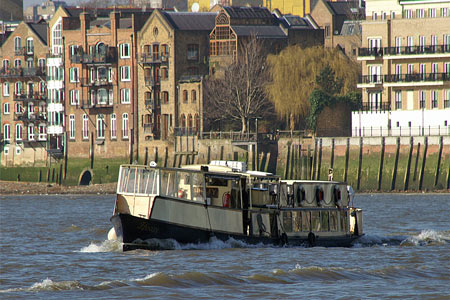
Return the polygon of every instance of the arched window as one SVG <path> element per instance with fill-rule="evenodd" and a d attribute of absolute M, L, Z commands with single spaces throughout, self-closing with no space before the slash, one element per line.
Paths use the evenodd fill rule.
<path fill-rule="evenodd" d="M 83 117 L 82 129 L 82 133 L 83 139 L 88 139 L 89 137 L 89 119 L 87 114 L 84 114 Z"/>
<path fill-rule="evenodd" d="M 188 91 L 187 90 L 183 90 L 183 102 L 186 103 L 188 102 Z"/>
<path fill-rule="evenodd" d="M 26 66 L 29 70 L 30 69 L 34 67 L 34 63 L 33 58 L 28 58 L 26 62 Z"/>
<path fill-rule="evenodd" d="M 62 54 L 62 41 L 61 24 L 61 20 L 60 20 L 53 26 L 52 33 L 52 50 L 53 54 Z"/>
<path fill-rule="evenodd" d="M 126 113 L 125 112 L 122 116 L 122 127 L 123 135 L 122 135 L 124 139 L 128 138 L 128 114 Z"/>
<path fill-rule="evenodd" d="M 168 104 L 169 102 L 169 93 L 167 91 L 163 91 L 165 92 L 162 92 L 162 103 L 164 104 Z"/>
<path fill-rule="evenodd" d="M 193 103 L 196 102 L 197 98 L 197 95 L 196 90 L 192 90 L 191 93 L 191 100 Z"/>
<path fill-rule="evenodd" d="M 4 140 L 6 141 L 10 141 L 10 126 L 9 124 L 5 124 L 4 127 L 3 134 L 4 132 Z"/>
<path fill-rule="evenodd" d="M 22 48 L 21 41 L 21 37 L 15 37 L 14 40 L 14 50 L 18 55 L 21 52 Z"/>
<path fill-rule="evenodd" d="M 27 54 L 33 54 L 34 52 L 34 42 L 32 37 L 28 37 L 30 38 L 27 38 L 26 50 Z"/>
<path fill-rule="evenodd" d="M 104 43 L 103 42 L 99 42 L 96 46 L 96 53 L 99 54 L 106 54 L 106 47 Z"/>
<path fill-rule="evenodd" d="M 14 91 L 15 95 L 19 95 L 23 94 L 22 86 L 22 82 L 19 81 L 15 83 L 15 87 Z"/>
<path fill-rule="evenodd" d="M 19 59 L 15 59 L 14 62 L 14 67 L 16 68 L 20 68 L 21 66 L 21 60 Z"/>
<path fill-rule="evenodd" d="M 15 138 L 16 136 L 16 141 L 22 141 L 22 135 L 23 133 L 22 128 L 23 130 L 22 124 L 16 124 L 16 133 Z"/>
<path fill-rule="evenodd" d="M 9 88 L 9 84 L 8 82 L 4 82 L 3 85 L 3 96 L 9 96 L 10 94 Z"/>
<path fill-rule="evenodd" d="M 111 139 L 115 139 L 117 135 L 116 130 L 117 132 L 117 126 L 116 115 L 114 112 L 111 116 Z"/>

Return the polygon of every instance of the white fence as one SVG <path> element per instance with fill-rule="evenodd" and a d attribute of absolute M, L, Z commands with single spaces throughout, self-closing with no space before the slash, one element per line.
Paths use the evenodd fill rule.
<path fill-rule="evenodd" d="M 421 127 L 423 126 L 409 127 L 402 127 L 390 128 L 379 126 L 381 127 L 370 126 L 372 127 L 356 127 L 352 128 L 352 137 L 368 137 L 375 136 L 373 137 L 382 136 L 443 136 L 450 135 L 450 125 L 448 126 L 429 126 Z"/>

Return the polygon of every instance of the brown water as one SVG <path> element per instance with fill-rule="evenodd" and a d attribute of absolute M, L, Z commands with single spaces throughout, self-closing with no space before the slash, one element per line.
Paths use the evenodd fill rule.
<path fill-rule="evenodd" d="M 124 253 L 120 251 L 120 243 L 106 241 L 106 235 L 111 226 L 109 220 L 114 204 L 114 196 L 0 196 L 0 299 L 230 299 L 367 298 L 450 299 L 450 194 L 407 195 L 379 194 L 373 195 L 357 195 L 355 205 L 364 209 L 364 223 L 366 235 L 351 248 L 252 247 L 235 241 L 222 242 L 214 240 L 207 244 L 195 245 L 180 245 L 171 241 L 174 250 L 162 251 L 133 251 Z"/>

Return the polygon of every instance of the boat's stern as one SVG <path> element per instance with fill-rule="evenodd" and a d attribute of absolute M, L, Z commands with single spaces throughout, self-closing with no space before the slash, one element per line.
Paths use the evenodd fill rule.
<path fill-rule="evenodd" d="M 360 236 L 364 235 L 363 230 L 363 214 L 362 209 L 358 208 L 350 208 L 350 232 L 351 234 L 356 236 Z"/>

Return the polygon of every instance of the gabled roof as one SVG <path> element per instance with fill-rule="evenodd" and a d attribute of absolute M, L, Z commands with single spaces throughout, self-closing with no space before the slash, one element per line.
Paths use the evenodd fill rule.
<path fill-rule="evenodd" d="M 40 38 L 45 45 L 49 44 L 48 43 L 47 38 L 47 32 L 48 28 L 47 23 L 38 23 L 40 24 L 32 23 L 26 23 L 29 28 Z"/>
<path fill-rule="evenodd" d="M 352 16 L 350 15 L 361 13 L 360 9 L 361 10 L 364 11 L 364 9 L 363 8 L 359 8 L 359 2 L 357 1 L 348 1 L 334 2 L 326 1 L 326 2 L 335 15 L 337 15 Z M 356 7 L 357 11 L 352 11 L 352 7 L 354 10 Z"/>
<path fill-rule="evenodd" d="M 162 12 L 163 14 L 171 24 L 175 28 L 179 30 L 203 30 L 210 31 L 214 28 L 215 24 L 215 19 L 218 13 L 204 13 L 182 12 Z"/>

